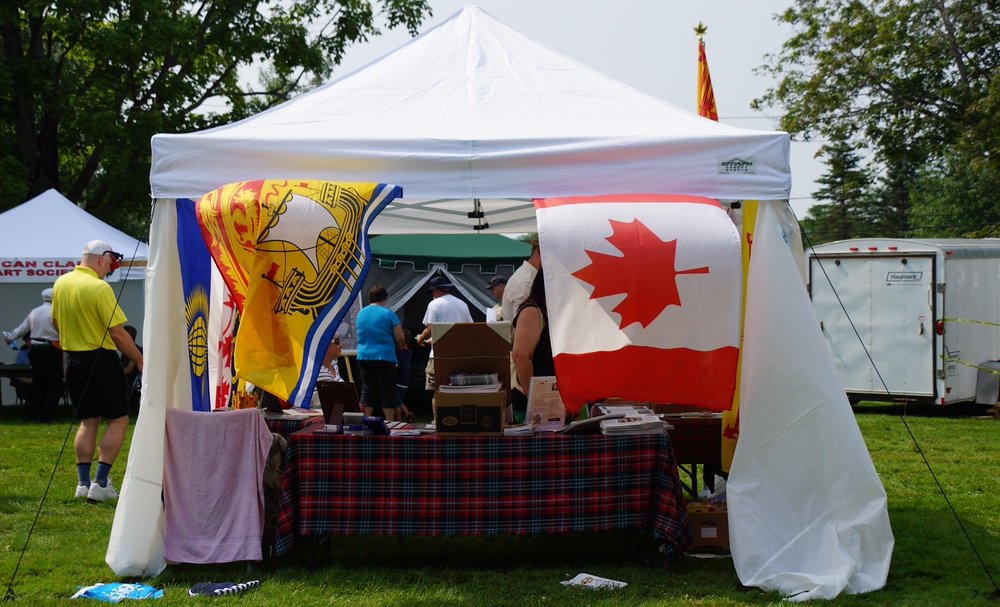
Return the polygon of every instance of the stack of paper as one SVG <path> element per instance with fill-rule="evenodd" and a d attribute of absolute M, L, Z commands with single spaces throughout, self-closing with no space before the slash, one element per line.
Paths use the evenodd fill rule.
<path fill-rule="evenodd" d="M 435 433 L 435 428 L 433 424 L 416 423 L 399 421 L 390 421 L 385 423 L 390 431 L 391 435 L 396 436 L 418 436 L 424 434 Z"/>
<path fill-rule="evenodd" d="M 497 392 L 501 390 L 502 386 L 500 383 L 490 383 L 488 384 L 456 385 L 439 385 L 438 388 L 441 392 L 456 393 L 480 393 Z"/>
<path fill-rule="evenodd" d="M 463 386 L 484 385 L 495 384 L 499 383 L 499 377 L 497 373 L 458 373 L 450 375 L 450 384 L 453 386 Z"/>
<path fill-rule="evenodd" d="M 660 434 L 664 433 L 665 429 L 663 421 L 656 414 L 640 414 L 636 415 L 628 415 L 624 417 L 602 420 L 601 423 L 601 432 L 606 435 L 628 435 L 651 434 Z"/>
<path fill-rule="evenodd" d="M 654 411 L 647 406 L 642 404 L 612 404 L 604 403 L 598 405 L 598 411 L 602 414 L 643 415 L 653 415 Z"/>
<path fill-rule="evenodd" d="M 323 415 L 322 411 L 318 410 L 298 408 L 292 408 L 283 410 L 280 416 L 286 419 L 295 420 L 300 420 Z"/>

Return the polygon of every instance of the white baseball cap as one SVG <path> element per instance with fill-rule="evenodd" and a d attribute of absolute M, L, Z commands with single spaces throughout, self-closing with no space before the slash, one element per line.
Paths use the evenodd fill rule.
<path fill-rule="evenodd" d="M 102 240 L 92 240 L 85 245 L 83 249 L 83 254 L 92 254 L 101 255 L 107 252 L 114 252 L 113 246 Z"/>

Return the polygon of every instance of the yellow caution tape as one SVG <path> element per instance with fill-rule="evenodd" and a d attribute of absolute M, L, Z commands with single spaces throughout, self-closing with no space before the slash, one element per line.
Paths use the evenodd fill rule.
<path fill-rule="evenodd" d="M 980 371 L 995 375 L 1000 375 L 1000 371 L 982 367 L 978 364 L 956 358 L 950 357 L 946 355 L 942 355 L 942 358 L 947 364 L 952 362 L 976 369 Z"/>
<path fill-rule="evenodd" d="M 955 323 L 972 324 L 980 325 L 985 326 L 989 326 L 1000 327 L 1000 323 L 985 321 L 968 319 L 954 318 L 943 318 L 940 322 L 948 323 L 949 322 Z"/>

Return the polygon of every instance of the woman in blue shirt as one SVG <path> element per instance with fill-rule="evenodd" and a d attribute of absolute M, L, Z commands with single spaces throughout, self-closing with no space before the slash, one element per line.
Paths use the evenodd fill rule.
<path fill-rule="evenodd" d="M 368 293 L 369 305 L 361 309 L 356 319 L 357 335 L 357 356 L 362 377 L 361 403 L 367 415 L 373 415 L 377 408 L 381 408 L 385 419 L 389 421 L 400 419 L 400 401 L 396 387 L 396 349 L 402 346 L 404 338 L 400 322 L 395 313 L 386 307 L 387 291 L 382 285 L 374 285 Z"/>

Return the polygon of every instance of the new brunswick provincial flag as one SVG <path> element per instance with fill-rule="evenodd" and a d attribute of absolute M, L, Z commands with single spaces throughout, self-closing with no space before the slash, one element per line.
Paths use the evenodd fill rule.
<path fill-rule="evenodd" d="M 259 180 L 228 184 L 203 196 L 197 203 L 198 220 L 210 252 L 242 315 L 234 346 L 235 375 L 297 406 L 308 406 L 323 353 L 354 298 L 354 285 L 361 285 L 368 270 L 369 248 L 366 232 L 377 213 L 402 193 L 400 187 L 386 184 L 280 180 Z"/>
<path fill-rule="evenodd" d="M 613 397 L 639 401 L 695 405 L 718 411 L 731 407 L 738 354 L 740 299 L 740 238 L 733 224 L 717 201 L 693 196 L 645 195 L 619 195 L 535 200 L 552 346 L 559 389 L 569 413 L 575 413 L 583 404 Z"/>

